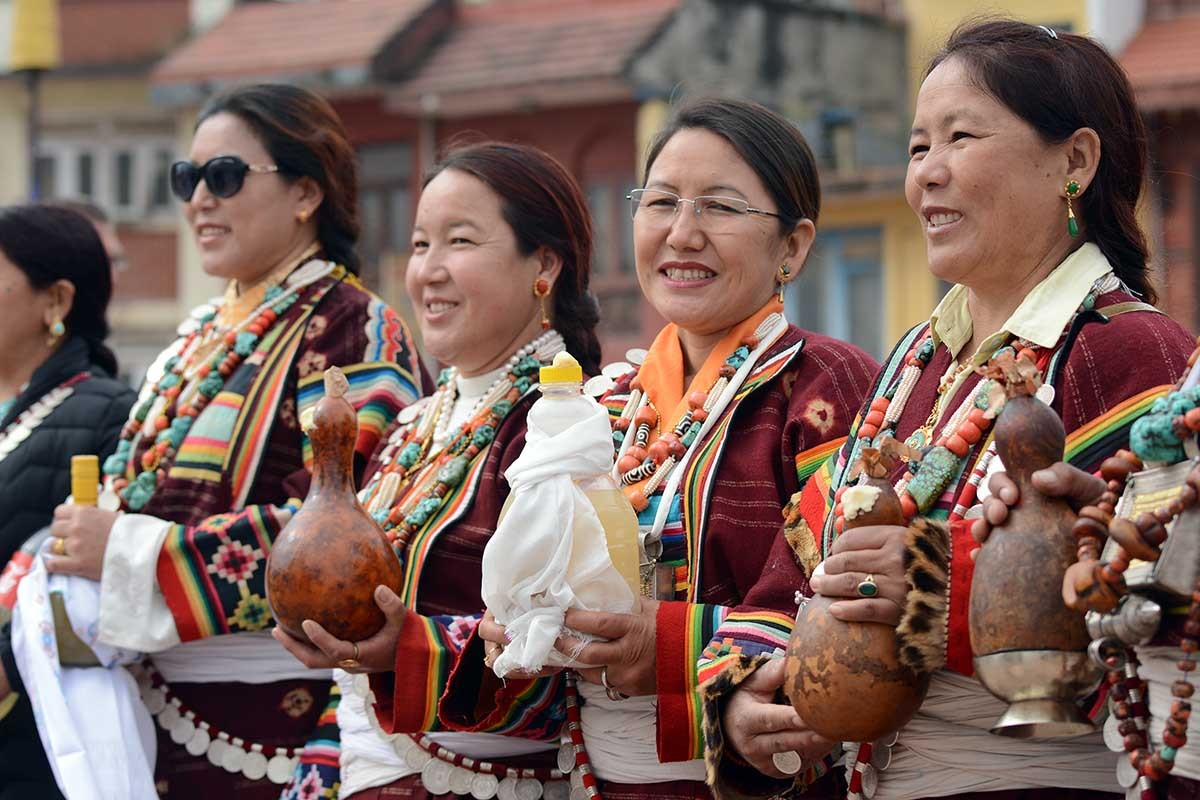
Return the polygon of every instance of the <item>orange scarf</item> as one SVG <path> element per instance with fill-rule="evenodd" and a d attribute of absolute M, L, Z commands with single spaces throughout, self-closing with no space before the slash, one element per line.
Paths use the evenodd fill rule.
<path fill-rule="evenodd" d="M 638 375 L 643 390 L 647 398 L 659 412 L 659 424 L 651 433 L 648 445 L 658 439 L 663 431 L 671 431 L 688 409 L 687 397 L 694 392 L 707 393 L 719 377 L 720 367 L 746 336 L 751 336 L 765 318 L 772 313 L 783 313 L 783 306 L 775 295 L 763 307 L 729 330 L 715 346 L 686 389 L 683 384 L 685 372 L 684 359 L 677 326 L 673 323 L 669 324 L 659 333 L 647 354 Z"/>

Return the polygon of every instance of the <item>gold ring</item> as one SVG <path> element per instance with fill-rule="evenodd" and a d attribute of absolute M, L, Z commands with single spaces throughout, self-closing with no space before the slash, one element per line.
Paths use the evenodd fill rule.
<path fill-rule="evenodd" d="M 352 643 L 353 649 L 353 653 L 352 660 L 357 661 L 360 659 L 360 652 L 358 643 Z"/>
<path fill-rule="evenodd" d="M 361 667 L 361 663 L 355 658 L 347 658 L 349 659 L 344 659 L 338 662 L 338 667 L 339 667 L 345 670 L 356 669 Z"/>
<path fill-rule="evenodd" d="M 491 668 L 493 665 L 492 658 L 492 654 L 490 650 L 485 652 L 483 658 L 483 663 L 485 667 Z"/>
<path fill-rule="evenodd" d="M 59 556 L 66 556 L 67 552 L 65 538 L 56 537 L 51 549 L 54 555 Z"/>

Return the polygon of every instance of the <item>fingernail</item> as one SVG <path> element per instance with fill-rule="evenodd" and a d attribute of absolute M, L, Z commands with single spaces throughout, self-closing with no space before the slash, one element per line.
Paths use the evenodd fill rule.
<path fill-rule="evenodd" d="M 304 632 L 311 637 L 315 623 L 311 620 L 306 619 L 301 623 L 301 627 Z"/>
<path fill-rule="evenodd" d="M 391 601 L 393 596 L 389 588 L 383 585 L 378 585 L 375 590 L 375 596 L 377 601 L 386 603 Z"/>

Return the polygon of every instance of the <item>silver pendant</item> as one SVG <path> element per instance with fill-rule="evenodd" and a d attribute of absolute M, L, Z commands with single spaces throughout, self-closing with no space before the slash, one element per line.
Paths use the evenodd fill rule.
<path fill-rule="evenodd" d="M 205 755 L 211 742 L 211 738 L 207 730 L 201 728 L 197 728 L 185 746 L 186 751 L 190 754 L 197 757 Z"/>
<path fill-rule="evenodd" d="M 540 781 L 533 779 L 521 779 L 517 781 L 516 794 L 517 800 L 540 800 L 543 793 L 543 787 Z"/>
<path fill-rule="evenodd" d="M 450 791 L 450 775 L 453 768 L 449 763 L 433 758 L 425 766 L 421 771 L 421 781 L 423 786 L 429 793 L 434 795 L 445 794 Z"/>
<path fill-rule="evenodd" d="M 294 760 L 280 753 L 276 753 L 269 761 L 267 767 L 267 778 L 273 783 L 279 785 L 286 784 L 291 777 L 294 767 Z"/>
<path fill-rule="evenodd" d="M 547 800 L 569 800 L 571 790 L 568 781 L 547 781 L 543 786 L 543 797 Z"/>
<path fill-rule="evenodd" d="M 614 380 L 604 375 L 599 375 L 591 378 L 585 382 L 582 388 L 583 394 L 592 397 L 599 397 L 611 389 L 615 384 Z"/>
<path fill-rule="evenodd" d="M 644 362 L 648 354 L 647 350 L 643 348 L 632 348 L 626 351 L 626 359 L 634 365 L 637 366 L 641 366 Z"/>
<path fill-rule="evenodd" d="M 196 730 L 194 722 L 186 717 L 182 717 L 171 726 L 169 733 L 171 740 L 178 745 L 184 745 L 190 741 Z"/>
<path fill-rule="evenodd" d="M 461 766 L 454 766 L 450 772 L 448 783 L 451 792 L 457 795 L 466 795 L 470 793 L 473 785 L 474 772 Z"/>
<path fill-rule="evenodd" d="M 225 750 L 222 756 L 221 766 L 228 772 L 233 773 L 237 773 L 241 771 L 246 759 L 246 751 L 239 746 L 230 744 Z"/>
<path fill-rule="evenodd" d="M 405 762 L 408 767 L 415 771 L 423 771 L 425 767 L 434 757 L 418 745 L 409 750 L 404 757 Z"/>
<path fill-rule="evenodd" d="M 634 367 L 628 363 L 619 361 L 604 366 L 601 370 L 602 375 L 614 381 L 633 371 Z"/>
<path fill-rule="evenodd" d="M 877 792 L 878 786 L 878 775 L 875 769 L 869 764 L 864 764 L 862 768 L 861 778 L 862 782 L 862 791 L 863 797 L 867 800 L 871 800 Z"/>
<path fill-rule="evenodd" d="M 477 800 L 489 800 L 496 796 L 499 781 L 494 775 L 487 773 L 477 773 L 472 778 L 470 790 L 471 795 Z"/>
<path fill-rule="evenodd" d="M 207 752 L 207 759 L 213 766 L 218 767 L 222 766 L 224 753 L 229 746 L 224 740 L 217 738 L 211 740 Z"/>
<path fill-rule="evenodd" d="M 266 775 L 268 767 L 268 761 L 263 753 L 256 751 L 248 752 L 242 766 L 242 773 L 246 778 L 256 781 L 263 779 Z"/>
<path fill-rule="evenodd" d="M 517 800 L 516 788 L 517 784 L 517 779 L 510 777 L 506 777 L 499 782 L 497 789 L 497 797 L 501 800 Z"/>
<path fill-rule="evenodd" d="M 772 762 L 777 769 L 786 775 L 795 775 L 800 771 L 803 765 L 801 756 L 794 750 L 777 752 L 772 755 Z"/>
<path fill-rule="evenodd" d="M 1128 757 L 1122 751 L 1117 761 L 1116 772 L 1117 783 L 1124 788 L 1137 790 L 1138 772 L 1130 763 Z"/>
<path fill-rule="evenodd" d="M 575 746 L 569 742 L 565 742 L 560 745 L 557 756 L 557 764 L 559 771 L 565 775 L 570 773 L 575 768 L 576 758 Z"/>
<path fill-rule="evenodd" d="M 157 719 L 159 726 L 165 731 L 170 732 L 174 725 L 181 719 L 181 715 L 177 706 L 173 704 L 167 704 L 158 716 Z"/>

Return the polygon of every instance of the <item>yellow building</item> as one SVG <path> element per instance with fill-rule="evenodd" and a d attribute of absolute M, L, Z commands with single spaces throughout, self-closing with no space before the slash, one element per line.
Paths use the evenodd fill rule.
<path fill-rule="evenodd" d="M 834 193 L 822 214 L 821 235 L 829 239 L 844 231 L 881 230 L 883 319 L 885 341 L 897 340 L 907 328 L 925 319 L 945 289 L 926 270 L 924 241 L 920 225 L 904 199 L 902 186 L 893 179 L 884 182 L 873 196 L 851 195 L 843 199 Z M 958 24 L 969 19 L 990 16 L 1007 16 L 1059 29 L 1096 36 L 1113 52 L 1119 52 L 1140 26 L 1144 11 L 1141 0 L 990 0 L 981 3 L 970 0 L 903 0 L 903 11 L 907 28 L 907 55 L 909 67 L 910 107 L 922 80 L 926 64 Z"/>

